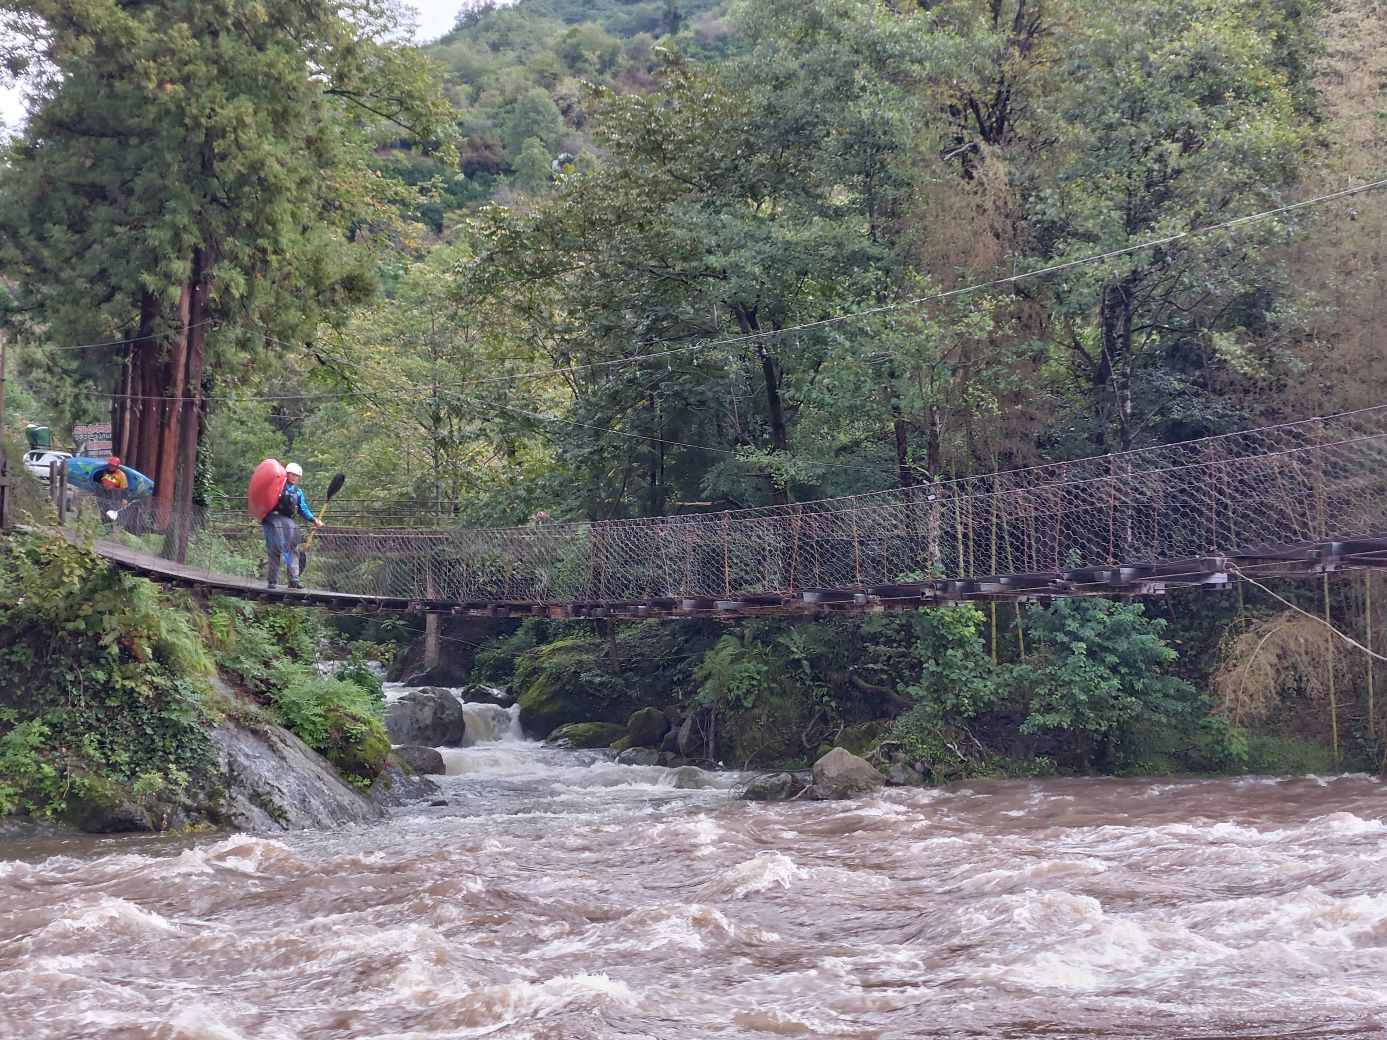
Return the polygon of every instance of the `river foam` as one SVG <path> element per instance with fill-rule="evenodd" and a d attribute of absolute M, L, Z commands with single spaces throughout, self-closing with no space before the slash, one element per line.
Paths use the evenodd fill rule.
<path fill-rule="evenodd" d="M 974 783 L 950 790 L 892 790 L 842 803 L 744 803 L 733 796 L 744 776 L 616 764 L 608 753 L 553 750 L 525 740 L 493 709 L 491 739 L 447 751 L 446 806 L 407 808 L 382 825 L 275 837 L 229 835 L 169 842 L 104 840 L 0 863 L 0 1040 L 282 1040 L 451 1040 L 462 1037 L 551 1040 L 744 1040 L 780 1036 L 919 1040 L 926 1037 L 1297 1038 L 1382 1037 L 1387 996 L 1387 811 L 1378 781 L 1360 777 L 1170 781 L 1063 780 Z"/>

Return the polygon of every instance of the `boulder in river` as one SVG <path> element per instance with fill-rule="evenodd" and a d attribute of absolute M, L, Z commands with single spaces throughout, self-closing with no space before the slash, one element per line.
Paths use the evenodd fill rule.
<path fill-rule="evenodd" d="M 812 770 L 813 780 L 810 792 L 811 797 L 821 800 L 839 799 L 873 791 L 884 785 L 885 779 L 879 771 L 868 762 L 842 748 L 835 748 L 814 763 Z"/>
<path fill-rule="evenodd" d="M 674 750 L 682 757 L 692 759 L 702 757 L 705 743 L 705 734 L 700 722 L 700 715 L 692 713 L 685 718 L 677 732 Z"/>
<path fill-rule="evenodd" d="M 741 798 L 754 801 L 787 801 L 801 794 L 808 787 L 802 778 L 792 772 L 782 771 L 760 775 L 751 780 L 742 790 Z"/>
<path fill-rule="evenodd" d="M 393 748 L 393 755 L 399 758 L 417 774 L 443 775 L 446 771 L 443 755 L 433 747 L 421 745 L 411 745 L 407 744 Z"/>
<path fill-rule="evenodd" d="M 609 747 L 615 742 L 625 737 L 626 728 L 618 724 L 598 722 L 586 722 L 561 725 L 548 734 L 545 743 L 551 746 L 572 749 L 595 749 Z"/>
<path fill-rule="evenodd" d="M 127 791 L 114 784 L 102 784 L 89 781 L 79 793 L 74 791 L 69 797 L 67 816 L 82 832 L 97 834 L 109 834 L 150 831 L 156 829 L 152 815 L 130 797 Z M 170 810 L 169 815 L 174 816 L 176 811 Z"/>
<path fill-rule="evenodd" d="M 288 731 L 276 726 L 254 726 L 228 720 L 211 733 L 217 769 L 223 786 L 214 792 L 207 813 L 224 826 L 256 831 L 322 828 L 380 819 L 384 811 L 340 778 L 329 763 Z"/>
<path fill-rule="evenodd" d="M 662 739 L 670 728 L 669 720 L 660 709 L 653 707 L 644 707 L 631 714 L 627 721 L 626 734 L 632 747 L 654 748 L 659 746 Z"/>
<path fill-rule="evenodd" d="M 461 701 L 450 690 L 440 687 L 425 687 L 409 691 L 387 707 L 385 725 L 392 743 L 433 746 L 462 744 L 465 733 L 465 721 Z"/>
<path fill-rule="evenodd" d="M 411 674 L 403 679 L 404 685 L 414 687 L 436 686 L 443 687 L 455 687 L 467 682 L 470 670 L 463 662 L 449 662 L 438 665 L 431 669 Z"/>
<path fill-rule="evenodd" d="M 510 691 L 477 683 L 471 683 L 462 688 L 459 692 L 463 703 L 490 704 L 505 707 L 511 706 L 514 702 L 514 698 Z"/>
<path fill-rule="evenodd" d="M 441 793 L 439 786 L 432 780 L 401 765 L 400 760 L 392 756 L 383 772 L 374 781 L 368 794 L 370 801 L 376 805 L 384 808 L 404 806 L 427 800 L 433 805 Z"/>
<path fill-rule="evenodd" d="M 906 756 L 899 754 L 892 756 L 891 764 L 887 767 L 885 775 L 888 783 L 897 786 L 924 786 L 929 776 L 929 769 L 921 762 L 908 760 Z"/>

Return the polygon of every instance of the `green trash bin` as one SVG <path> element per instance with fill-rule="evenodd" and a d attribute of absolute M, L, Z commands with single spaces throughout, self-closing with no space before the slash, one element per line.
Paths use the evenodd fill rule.
<path fill-rule="evenodd" d="M 52 447 L 51 430 L 47 427 L 29 423 L 25 431 L 26 440 L 30 449 L 47 448 Z"/>

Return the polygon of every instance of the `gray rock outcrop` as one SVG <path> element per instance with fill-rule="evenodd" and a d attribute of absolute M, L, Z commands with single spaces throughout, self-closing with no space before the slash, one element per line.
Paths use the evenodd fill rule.
<path fill-rule="evenodd" d="M 392 744 L 436 746 L 462 744 L 465 732 L 465 722 L 461 701 L 450 690 L 440 687 L 425 687 L 405 694 L 387 707 L 385 722 L 386 729 Z"/>
<path fill-rule="evenodd" d="M 834 748 L 813 764 L 812 772 L 813 780 L 809 796 L 819 800 L 839 799 L 873 791 L 884 785 L 886 779 L 870 763 L 842 748 Z"/>
<path fill-rule="evenodd" d="M 385 812 L 338 776 L 329 763 L 287 730 L 273 726 L 259 727 L 228 721 L 211 732 L 217 772 L 224 786 L 212 793 L 207 814 L 225 826 L 254 831 L 265 831 L 328 827 L 380 819 Z"/>

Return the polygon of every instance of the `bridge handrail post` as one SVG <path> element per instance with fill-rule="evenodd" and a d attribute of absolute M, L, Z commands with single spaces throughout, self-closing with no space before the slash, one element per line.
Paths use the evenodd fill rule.
<path fill-rule="evenodd" d="M 1060 481 L 1055 485 L 1054 492 L 1053 536 L 1052 563 L 1052 568 L 1055 572 L 1059 572 L 1061 565 L 1060 530 L 1063 501 L 1063 489 L 1066 485 L 1068 478 L 1068 464 L 1063 464 L 1060 471 Z"/>
<path fill-rule="evenodd" d="M 855 587 L 860 588 L 862 584 L 861 577 L 861 561 L 858 504 L 857 496 L 853 496 L 851 500 L 850 511 L 852 522 L 852 529 L 854 564 L 854 573 Z"/>
<path fill-rule="evenodd" d="M 802 516 L 802 506 L 798 503 L 794 503 L 791 513 L 790 533 L 791 539 L 789 569 L 786 593 L 793 593 L 796 588 L 796 575 L 798 562 L 800 538 L 803 521 Z"/>
<path fill-rule="evenodd" d="M 1207 460 L 1206 465 L 1208 473 L 1209 497 L 1209 538 L 1208 547 L 1211 554 L 1218 552 L 1218 519 L 1217 476 L 1216 472 L 1217 462 L 1212 447 L 1206 447 L 1204 454 Z"/>
<path fill-rule="evenodd" d="M 730 599 L 731 595 L 730 588 L 730 568 L 729 517 L 724 513 L 721 526 L 722 530 L 723 586 L 724 597 Z"/>

